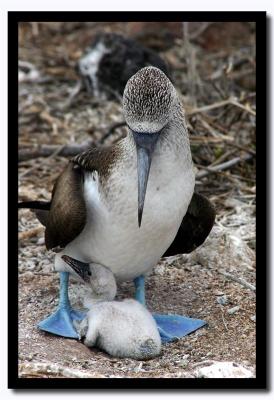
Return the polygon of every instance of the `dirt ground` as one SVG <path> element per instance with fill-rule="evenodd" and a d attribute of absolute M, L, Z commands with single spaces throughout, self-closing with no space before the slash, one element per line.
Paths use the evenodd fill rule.
<path fill-rule="evenodd" d="M 254 368 L 255 360 L 255 292 L 224 276 L 221 269 L 210 265 L 203 259 L 204 255 L 202 249 L 196 250 L 195 255 L 163 259 L 157 266 L 147 280 L 147 304 L 150 311 L 162 313 L 174 313 L 203 319 L 207 322 L 207 326 L 174 343 L 163 345 L 161 354 L 158 358 L 148 361 L 139 361 L 114 358 L 96 349 L 89 349 L 79 341 L 61 338 L 39 331 L 36 326 L 38 322 L 53 311 L 57 305 L 58 297 L 58 274 L 49 271 L 51 258 L 35 246 L 41 257 L 33 256 L 38 264 L 34 268 L 37 272 L 26 271 L 20 274 L 19 331 L 20 362 L 22 363 L 22 375 L 30 376 L 28 368 L 24 373 L 25 362 L 45 362 L 49 366 L 55 363 L 60 366 L 72 368 L 99 377 L 121 376 L 126 377 L 194 377 L 197 366 L 210 365 L 212 361 L 230 361 Z M 243 258 L 236 255 L 234 260 L 239 263 L 236 268 L 225 262 L 226 270 L 234 276 L 240 276 L 253 285 L 255 278 L 254 259 L 251 251 L 248 255 L 249 265 L 245 264 Z M 72 281 L 70 287 L 70 295 L 75 308 L 81 308 L 81 297 L 84 293 L 81 285 Z M 119 285 L 118 299 L 134 296 L 133 283 L 125 282 Z M 207 249 L 206 254 L 212 254 L 211 246 L 222 245 L 218 232 L 214 231 L 202 248 Z M 214 264 L 223 263 L 225 254 Z M 235 313 L 231 313 L 235 307 L 239 308 Z M 43 376 L 41 369 L 37 376 Z"/>
<path fill-rule="evenodd" d="M 190 41 L 184 40 L 181 32 L 175 27 L 168 46 L 165 37 L 152 41 L 150 33 L 140 37 L 140 27 L 122 23 L 94 25 L 76 23 L 66 24 L 26 24 L 20 25 L 19 60 L 33 63 L 44 80 L 30 82 L 22 81 L 19 86 L 19 160 L 19 195 L 21 200 L 48 200 L 54 181 L 67 163 L 67 158 L 58 155 L 65 144 L 72 143 L 84 143 L 87 139 L 96 144 L 114 123 L 123 121 L 121 104 L 114 100 L 95 99 L 82 91 L 71 105 L 64 105 L 78 78 L 74 69 L 75 63 L 98 29 L 125 33 L 155 47 L 173 69 L 175 84 L 182 97 L 186 109 L 193 159 L 197 168 L 197 190 L 212 200 L 217 212 L 215 227 L 204 245 L 191 254 L 161 260 L 147 279 L 146 286 L 147 306 L 152 312 L 173 313 L 203 319 L 207 322 L 207 326 L 184 338 L 163 346 L 160 357 L 147 361 L 114 358 L 97 349 L 89 349 L 79 341 L 61 338 L 39 331 L 35 325 L 55 309 L 58 301 L 58 274 L 52 271 L 54 253 L 46 251 L 43 236 L 44 229 L 29 210 L 19 210 L 19 377 L 32 377 L 196 377 L 198 368 L 219 361 L 229 361 L 246 366 L 255 376 L 255 336 L 256 332 L 255 301 L 255 128 L 255 58 L 254 26 L 250 24 L 209 24 L 199 33 L 196 24 L 190 26 Z M 73 304 L 80 308 L 84 289 L 78 283 L 70 281 L 70 294 Z M 133 293 L 133 282 L 125 282 L 119 285 L 118 298 L 131 297 Z M 248 155 L 248 160 L 236 163 L 213 174 L 207 167 L 222 166 L 224 162 Z M 51 145 L 55 149 L 51 155 L 42 158 L 32 153 L 42 146 Z M 124 127 L 115 131 L 105 143 L 112 142 L 125 133 Z"/>

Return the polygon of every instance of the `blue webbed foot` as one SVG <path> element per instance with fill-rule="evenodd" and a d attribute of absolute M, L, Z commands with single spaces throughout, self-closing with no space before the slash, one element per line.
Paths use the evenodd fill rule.
<path fill-rule="evenodd" d="M 47 332 L 53 333 L 53 334 L 65 337 L 80 339 L 79 335 L 76 331 L 73 325 L 73 320 L 82 320 L 85 316 L 86 313 L 83 311 L 77 311 L 72 308 L 69 301 L 68 294 L 68 288 L 69 272 L 60 272 L 60 299 L 58 309 L 54 313 L 44 320 L 38 323 L 38 328 Z"/>
<path fill-rule="evenodd" d="M 170 315 L 152 314 L 157 324 L 158 329 L 163 343 L 171 342 L 187 335 L 206 325 L 206 322 L 202 320 L 182 316 L 174 314 L 175 315 Z"/>
<path fill-rule="evenodd" d="M 161 337 L 162 343 L 174 341 L 189 334 L 206 325 L 206 322 L 202 320 L 182 316 L 174 314 L 175 315 L 170 315 L 152 314 L 155 320 Z M 136 291 L 135 294 L 135 299 L 145 306 L 145 281 L 144 276 L 138 276 L 134 281 Z"/>
<path fill-rule="evenodd" d="M 58 307 L 58 309 L 54 313 L 44 320 L 39 323 L 38 324 L 39 329 L 57 335 L 65 337 L 72 338 L 80 339 L 79 335 L 76 331 L 73 325 L 73 320 L 81 320 L 85 317 L 85 313 L 80 311 L 73 310 L 72 308 L 66 307 L 67 308 L 62 307 Z"/>

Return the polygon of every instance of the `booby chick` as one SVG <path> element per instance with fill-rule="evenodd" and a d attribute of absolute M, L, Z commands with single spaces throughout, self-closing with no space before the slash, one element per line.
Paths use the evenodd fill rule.
<path fill-rule="evenodd" d="M 154 67 L 147 67 L 140 70 L 130 78 L 125 88 L 123 98 L 123 112 L 128 128 L 127 136 L 110 147 L 100 148 L 91 148 L 73 158 L 55 183 L 51 202 L 22 203 L 19 207 L 29 207 L 37 210 L 37 216 L 46 227 L 45 240 L 47 249 L 58 249 L 55 259 L 55 270 L 61 272 L 60 297 L 59 307 L 55 313 L 38 325 L 41 329 L 60 335 L 70 337 L 78 337 L 71 322 L 75 319 L 82 319 L 83 315 L 71 308 L 68 296 L 68 277 L 71 271 L 62 258 L 64 254 L 85 262 L 93 262 L 108 267 L 119 281 L 134 280 L 136 291 L 136 299 L 145 306 L 145 282 L 144 275 L 150 272 L 162 256 L 190 252 L 203 243 L 212 228 L 215 217 L 214 208 L 208 200 L 194 192 L 195 177 L 183 108 L 178 95 L 172 83 L 162 71 Z M 204 325 L 204 321 L 173 315 L 154 315 L 163 340 L 169 341 L 193 331 Z"/>
<path fill-rule="evenodd" d="M 115 357 L 139 359 L 143 360 L 155 357 L 160 354 L 161 346 L 161 340 L 155 320 L 145 307 L 133 299 L 126 299 L 122 301 L 111 301 L 116 297 L 117 288 L 115 279 L 113 273 L 106 267 L 91 263 L 84 263 L 63 254 L 62 258 L 87 285 L 91 290 L 90 297 L 86 299 L 84 305 L 90 309 L 86 317 L 80 322 L 75 321 L 74 325 L 80 337 L 85 337 L 84 344 L 89 347 L 95 346 L 105 351 L 109 354 Z"/>

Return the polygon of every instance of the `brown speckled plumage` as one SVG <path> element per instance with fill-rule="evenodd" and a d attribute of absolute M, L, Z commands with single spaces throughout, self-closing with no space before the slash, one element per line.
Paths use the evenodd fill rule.
<path fill-rule="evenodd" d="M 94 171 L 98 172 L 101 178 L 107 179 L 112 169 L 117 161 L 121 155 L 121 149 L 118 143 L 116 145 L 105 147 L 100 148 L 92 147 L 86 151 L 81 153 L 77 155 L 71 160 L 74 164 L 78 165 L 85 170 L 90 172 Z"/>
<path fill-rule="evenodd" d="M 131 120 L 140 122 L 145 121 L 147 122 L 152 121 L 156 121 L 164 126 L 168 120 L 170 116 L 174 98 L 174 92 L 175 90 L 172 84 L 161 70 L 153 67 L 148 67 L 140 70 L 129 80 L 125 88 L 123 100 L 123 106 L 126 116 L 127 123 L 131 126 L 132 122 Z"/>

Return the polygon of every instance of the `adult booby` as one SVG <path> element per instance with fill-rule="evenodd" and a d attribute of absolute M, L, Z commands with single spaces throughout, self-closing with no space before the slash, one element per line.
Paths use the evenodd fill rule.
<path fill-rule="evenodd" d="M 108 267 L 114 274 L 117 281 L 134 280 L 136 289 L 136 299 L 145 305 L 144 275 L 156 265 L 161 256 L 190 252 L 203 243 L 210 231 L 214 222 L 215 214 L 213 207 L 204 197 L 194 193 L 195 178 L 187 129 L 182 106 L 174 86 L 162 71 L 154 67 L 145 67 L 128 80 L 123 97 L 123 110 L 128 129 L 128 135 L 111 147 L 103 148 L 91 148 L 73 158 L 59 177 L 54 186 L 51 203 L 34 202 L 22 203 L 20 207 L 28 207 L 36 209 L 38 218 L 46 226 L 45 241 L 47 249 L 60 249 L 55 258 L 55 269 L 61 272 L 60 305 L 57 311 L 38 326 L 42 329 L 63 336 L 78 337 L 71 320 L 84 317 L 71 309 L 68 297 L 68 268 L 61 256 L 65 254 L 87 263 L 93 262 Z M 186 334 L 203 325 L 205 321 L 188 319 L 178 316 L 167 316 L 155 315 L 162 339 L 168 341 Z"/>
<path fill-rule="evenodd" d="M 84 55 L 78 60 L 77 69 L 83 80 L 88 92 L 96 96 L 106 92 L 111 97 L 116 94 L 122 95 L 127 82 L 137 71 L 146 66 L 154 66 L 159 68 L 168 76 L 170 76 L 169 68 L 166 62 L 154 51 L 131 39 L 115 33 L 108 33 L 104 32 L 96 35 L 90 46 L 86 49 Z"/>
<path fill-rule="evenodd" d="M 111 355 L 115 357 L 128 357 L 136 359 L 147 359 L 155 357 L 160 354 L 161 346 L 161 340 L 155 320 L 146 308 L 136 300 L 132 299 L 125 299 L 122 301 L 113 301 L 116 295 L 117 289 L 115 278 L 111 270 L 101 265 L 90 263 L 84 263 L 67 256 L 63 254 L 62 258 L 91 290 L 90 297 L 84 298 L 85 304 L 90 310 L 85 318 L 80 322 L 75 321 L 74 325 L 80 337 L 85 337 L 84 344 L 89 347 L 97 346 Z"/>

